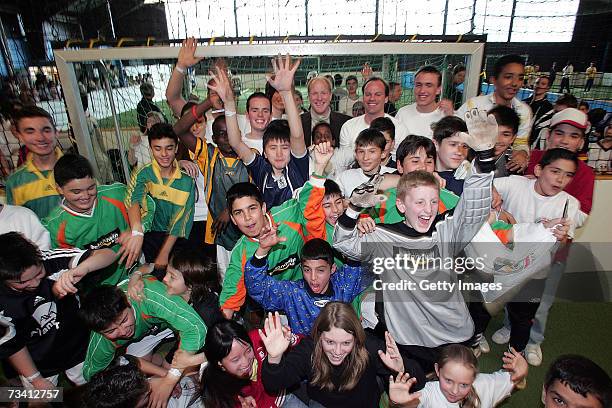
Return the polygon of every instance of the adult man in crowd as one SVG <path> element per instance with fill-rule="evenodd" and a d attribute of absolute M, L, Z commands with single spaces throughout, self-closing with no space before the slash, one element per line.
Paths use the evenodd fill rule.
<path fill-rule="evenodd" d="M 415 75 L 414 88 L 415 103 L 402 107 L 397 113 L 396 118 L 406 127 L 408 135 L 415 135 L 424 136 L 430 139 L 433 137 L 432 125 L 444 117 L 449 116 L 453 114 L 453 106 L 451 100 L 444 100 L 437 103 L 437 97 L 441 94 L 442 88 L 442 74 L 436 67 L 429 65 L 420 68 Z"/>
<path fill-rule="evenodd" d="M 327 78 L 320 76 L 311 79 L 308 84 L 308 92 L 310 104 L 310 108 L 308 112 L 301 115 L 301 119 L 306 146 L 310 146 L 312 143 L 311 133 L 314 126 L 320 122 L 327 122 L 330 126 L 335 140 L 338 140 L 341 128 L 350 118 L 350 116 L 332 111 L 330 104 L 332 97 L 332 84 Z"/>
<path fill-rule="evenodd" d="M 398 102 L 401 97 L 402 93 L 402 88 L 401 84 L 397 82 L 391 81 L 389 84 L 390 91 L 389 95 L 389 99 L 385 106 L 385 113 L 389 114 L 396 117 L 397 109 L 395 103 Z"/>
<path fill-rule="evenodd" d="M 541 76 L 535 81 L 533 94 L 528 98 L 522 101 L 529 105 L 533 114 L 534 123 L 538 121 L 543 115 L 553 109 L 553 105 L 547 98 L 547 93 L 550 89 L 551 83 L 549 77 L 545 76 Z"/>
<path fill-rule="evenodd" d="M 140 87 L 142 98 L 137 105 L 136 109 L 137 115 L 137 119 L 140 130 L 143 134 L 146 129 L 147 114 L 153 111 L 158 112 L 163 115 L 160 108 L 153 102 L 153 99 L 155 94 L 153 85 L 149 83 L 143 83 Z M 166 120 L 164 115 L 164 120 Z"/>
<path fill-rule="evenodd" d="M 371 77 L 362 85 L 363 97 L 363 102 L 365 109 L 365 114 L 348 120 L 342 127 L 340 134 L 340 147 L 347 147 L 354 148 L 355 140 L 361 131 L 369 127 L 373 120 L 380 117 L 387 117 L 391 119 L 395 126 L 395 146 L 392 152 L 392 156 L 395 157 L 396 148 L 407 135 L 407 131 L 402 123 L 394 117 L 384 113 L 384 104 L 388 101 L 389 87 L 383 79 L 376 77 Z"/>

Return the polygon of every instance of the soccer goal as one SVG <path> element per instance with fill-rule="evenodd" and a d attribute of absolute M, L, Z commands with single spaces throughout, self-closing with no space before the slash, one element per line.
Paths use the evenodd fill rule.
<path fill-rule="evenodd" d="M 270 58 L 279 54 L 289 54 L 303 59 L 296 77 L 296 89 L 302 94 L 305 108 L 309 106 L 306 88 L 307 80 L 316 75 L 330 75 L 344 82 L 348 75 L 356 75 L 360 87 L 363 82 L 361 71 L 366 62 L 373 70 L 373 75 L 401 84 L 403 91 L 401 99 L 395 104 L 398 108 L 414 101 L 413 90 L 414 73 L 423 65 L 434 65 L 443 72 L 443 98 L 449 89 L 461 90 L 463 100 L 478 94 L 485 43 L 481 41 L 467 42 L 424 41 L 420 42 L 372 42 L 368 41 L 332 42 L 308 42 L 294 40 L 290 42 L 257 44 L 221 44 L 212 42 L 198 47 L 195 55 L 206 57 L 185 75 L 183 92 L 185 99 L 200 100 L 206 96 L 210 69 L 216 58 L 224 58 L 231 74 L 240 113 L 244 112 L 246 100 L 251 93 L 265 90 L 265 74 L 272 71 Z M 96 165 L 99 181 L 129 181 L 128 153 L 131 138 L 137 138 L 140 131 L 136 116 L 136 106 L 141 98 L 140 85 L 144 82 L 152 83 L 155 94 L 153 101 L 172 124 L 173 117 L 165 101 L 165 90 L 179 52 L 179 46 L 140 47 L 54 50 L 54 54 L 67 108 L 67 114 L 79 151 Z M 452 78 L 453 66 L 465 66 L 465 81 L 454 85 Z"/>

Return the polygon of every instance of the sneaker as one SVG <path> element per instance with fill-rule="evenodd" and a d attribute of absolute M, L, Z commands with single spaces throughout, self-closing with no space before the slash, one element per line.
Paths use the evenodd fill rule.
<path fill-rule="evenodd" d="M 525 358 L 530 365 L 535 366 L 540 366 L 542 363 L 542 353 L 541 348 L 539 344 L 527 344 L 524 351 Z"/>
<path fill-rule="evenodd" d="M 502 345 L 508 343 L 510 339 L 510 329 L 503 326 L 503 327 L 496 331 L 492 336 L 492 341 L 498 344 Z"/>
<path fill-rule="evenodd" d="M 479 343 L 479 349 L 485 354 L 490 352 L 490 346 L 485 336 L 484 335 L 480 338 Z"/>

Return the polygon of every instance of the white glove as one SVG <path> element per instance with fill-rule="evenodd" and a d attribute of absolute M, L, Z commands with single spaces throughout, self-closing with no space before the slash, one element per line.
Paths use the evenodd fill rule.
<path fill-rule="evenodd" d="M 481 152 L 494 148 L 498 135 L 498 127 L 496 119 L 493 115 L 489 115 L 484 111 L 480 111 L 477 109 L 473 109 L 465 113 L 465 121 L 468 129 L 468 133 L 461 132 L 460 134 L 465 143 L 470 147 L 477 152 Z"/>

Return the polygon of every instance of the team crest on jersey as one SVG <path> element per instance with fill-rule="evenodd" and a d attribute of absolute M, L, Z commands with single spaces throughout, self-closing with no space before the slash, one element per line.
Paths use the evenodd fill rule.
<path fill-rule="evenodd" d="M 103 248 L 109 248 L 113 246 L 117 243 L 120 233 L 119 229 L 117 227 L 116 229 L 100 237 L 95 241 L 84 245 L 84 247 L 91 250 L 95 250 Z"/>
<path fill-rule="evenodd" d="M 295 267 L 299 263 L 299 259 L 296 253 L 288 257 L 284 260 L 280 262 L 273 268 L 268 271 L 268 276 L 274 276 L 282 273 Z"/>
<path fill-rule="evenodd" d="M 39 327 L 35 329 L 31 332 L 31 336 L 37 335 L 42 336 L 48 332 L 53 329 L 59 329 L 59 323 L 57 320 L 57 305 L 53 302 L 45 302 L 36 307 L 32 317 L 37 323 Z"/>

